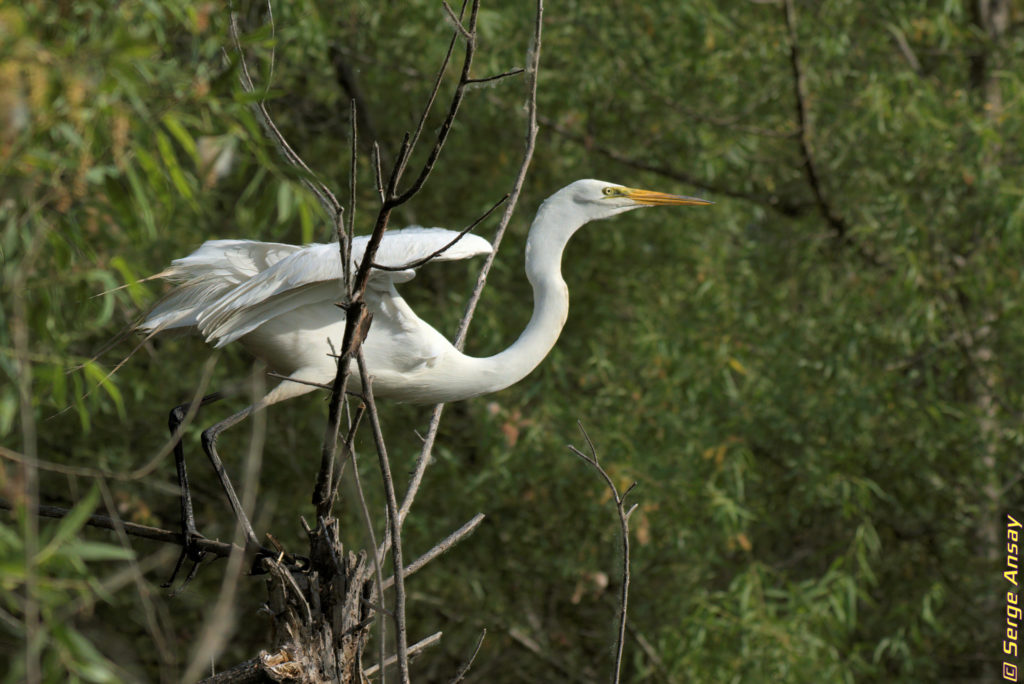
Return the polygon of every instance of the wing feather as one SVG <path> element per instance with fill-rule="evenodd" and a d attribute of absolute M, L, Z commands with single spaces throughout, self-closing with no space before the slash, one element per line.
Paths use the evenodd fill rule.
<path fill-rule="evenodd" d="M 220 347 L 254 330 L 271 319 L 305 305 L 340 299 L 343 293 L 340 284 L 342 273 L 337 243 L 298 246 L 230 240 L 208 241 L 190 256 L 175 261 L 161 276 L 180 283 L 179 287 L 152 311 L 140 329 L 156 331 L 172 327 L 196 326 L 206 339 Z M 455 231 L 415 226 L 385 233 L 374 260 L 387 267 L 398 267 L 424 259 L 451 243 L 459 234 Z M 478 235 L 466 234 L 434 259 L 440 261 L 463 259 L 491 252 L 491 245 Z M 371 287 L 384 291 L 415 276 L 414 270 L 384 271 L 375 268 L 371 273 Z M 367 235 L 353 239 L 353 272 L 361 261 L 369 240 Z"/>
<path fill-rule="evenodd" d="M 190 255 L 173 261 L 167 269 L 153 277 L 160 277 L 179 285 L 151 310 L 139 329 L 145 332 L 159 332 L 167 329 L 197 327 L 199 313 L 212 302 L 216 301 L 236 287 L 269 268 L 286 256 L 303 248 L 293 245 L 243 240 L 214 240 L 206 242 Z"/>

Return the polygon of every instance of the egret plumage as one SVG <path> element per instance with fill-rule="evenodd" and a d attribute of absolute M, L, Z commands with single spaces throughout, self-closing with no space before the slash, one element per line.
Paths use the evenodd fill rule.
<path fill-rule="evenodd" d="M 395 287 L 414 278 L 415 270 L 404 266 L 422 261 L 451 243 L 458 233 L 446 229 L 414 227 L 384 233 L 377 253 L 367 287 L 364 298 L 373 320 L 361 348 L 376 397 L 419 403 L 451 402 L 497 391 L 516 383 L 533 371 L 553 348 L 567 320 L 570 294 L 560 271 L 563 252 L 573 234 L 589 222 L 647 206 L 712 204 L 703 199 L 631 188 L 587 178 L 562 188 L 542 203 L 529 230 L 525 252 L 525 270 L 533 289 L 534 311 L 525 329 L 511 346 L 489 357 L 471 357 L 461 352 L 440 333 L 417 316 Z M 337 243 L 302 246 L 241 240 L 211 240 L 158 275 L 177 285 L 137 328 L 150 335 L 173 330 L 195 331 L 216 348 L 237 341 L 279 374 L 288 377 L 256 403 L 203 432 L 203 447 L 215 468 L 251 547 L 260 547 L 217 454 L 215 444 L 218 434 L 260 408 L 307 393 L 334 380 L 345 326 L 344 310 L 335 305 L 345 297 L 344 272 Z M 189 541 L 198 536 L 192 516 L 180 443 L 175 450 L 183 493 L 182 513 L 187 555 L 197 562 L 202 556 Z M 468 233 L 434 258 L 439 261 L 463 259 L 491 252 L 491 245 L 484 239 Z M 352 242 L 350 273 L 356 273 L 369 238 L 357 237 Z M 180 406 L 170 415 L 172 433 L 185 415 Z M 349 386 L 359 391 L 358 374 L 353 374 Z"/>
<path fill-rule="evenodd" d="M 141 332 L 154 333 L 176 329 L 193 329 L 218 348 L 236 340 L 275 371 L 300 382 L 283 381 L 259 403 L 260 407 L 309 392 L 333 379 L 345 323 L 343 311 L 334 305 L 343 299 L 342 267 L 337 243 L 300 246 L 242 240 L 212 240 L 157 275 L 178 284 L 138 327 Z M 562 254 L 571 236 L 586 223 L 646 206 L 711 204 L 701 199 L 633 189 L 590 179 L 573 182 L 547 199 L 538 210 L 526 243 L 526 272 L 534 293 L 534 312 L 525 330 L 511 346 L 491 357 L 466 356 L 412 310 L 394 286 L 413 279 L 415 270 L 372 270 L 365 298 L 374 320 L 362 348 L 376 397 L 419 403 L 451 402 L 505 389 L 528 375 L 552 349 L 568 317 L 569 293 L 561 274 Z M 450 243 L 458 233 L 440 228 L 413 227 L 384 233 L 374 263 L 393 268 L 420 261 Z M 463 259 L 491 252 L 489 242 L 469 233 L 434 259 L 439 261 Z M 357 236 L 352 243 L 352 274 L 359 265 L 369 238 Z"/>

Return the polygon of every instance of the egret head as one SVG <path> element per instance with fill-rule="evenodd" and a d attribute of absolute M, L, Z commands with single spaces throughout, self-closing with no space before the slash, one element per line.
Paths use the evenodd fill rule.
<path fill-rule="evenodd" d="M 586 179 L 573 182 L 555 195 L 566 194 L 568 199 L 582 212 L 587 216 L 587 220 L 597 220 L 635 209 L 650 206 L 669 206 L 673 205 L 692 206 L 708 205 L 714 203 L 698 198 L 664 193 L 627 187 L 608 182 L 591 179 Z"/>

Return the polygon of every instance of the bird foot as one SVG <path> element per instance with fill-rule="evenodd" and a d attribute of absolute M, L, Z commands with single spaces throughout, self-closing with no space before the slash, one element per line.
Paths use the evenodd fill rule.
<path fill-rule="evenodd" d="M 173 597 L 183 591 L 196 575 L 201 563 L 208 554 L 201 547 L 198 541 L 206 539 L 202 535 L 195 531 L 183 533 L 184 541 L 181 552 L 170 577 L 165 583 L 161 584 L 161 588 L 170 588 L 186 560 L 192 561 L 192 565 L 183 583 L 171 592 L 170 596 Z"/>

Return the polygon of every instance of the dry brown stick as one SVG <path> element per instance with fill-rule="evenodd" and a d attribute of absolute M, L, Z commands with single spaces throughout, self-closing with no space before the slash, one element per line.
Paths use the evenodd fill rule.
<path fill-rule="evenodd" d="M 496 209 L 510 197 L 506 194 L 474 221 L 458 233 L 456 237 L 439 249 L 427 256 L 399 266 L 387 266 L 374 263 L 373 268 L 384 271 L 400 271 L 417 268 L 431 261 L 444 253 L 458 242 L 474 228 L 487 218 Z"/>
<path fill-rule="evenodd" d="M 813 154 L 811 141 L 812 135 L 805 76 L 802 65 L 796 26 L 795 8 L 792 0 L 784 0 L 783 8 L 789 43 L 789 56 L 793 78 L 799 145 L 806 177 L 820 212 L 838 237 L 845 242 L 848 231 L 848 226 L 845 220 L 835 212 L 825 196 L 815 158 Z"/>
<path fill-rule="evenodd" d="M 384 200 L 375 223 L 374 229 L 367 243 L 362 261 L 355 277 L 352 298 L 353 303 L 360 302 L 368 280 L 373 262 L 392 210 L 410 200 L 422 187 L 442 151 L 464 95 L 466 83 L 472 66 L 476 45 L 476 27 L 480 0 L 473 0 L 467 29 L 471 32 L 467 41 L 460 80 L 452 97 L 447 115 L 441 125 L 437 137 L 417 178 L 407 190 L 399 194 L 397 188 L 427 115 L 426 109 L 415 136 L 406 135 L 386 187 Z M 441 69 L 446 69 L 448 61 L 447 56 Z M 428 104 L 433 105 L 434 97 L 433 93 Z"/>
<path fill-rule="evenodd" d="M 459 17 L 455 18 L 456 32 L 452 35 L 445 55 L 442 59 L 440 66 L 435 77 L 431 91 L 428 96 L 415 130 L 409 141 L 408 148 L 410 152 L 418 142 L 437 96 L 444 76 L 449 66 L 459 34 L 464 36 L 468 44 L 475 42 L 475 35 L 468 34 L 467 29 L 461 24 L 461 17 L 465 10 L 467 0 L 463 0 L 463 4 L 460 10 Z M 404 172 L 409 159 L 409 155 L 399 156 L 393 168 L 399 179 Z M 444 8 L 449 15 L 455 16 L 448 4 L 444 3 Z"/>
<path fill-rule="evenodd" d="M 416 129 L 411 139 L 409 148 L 410 152 L 418 142 L 426 124 L 428 116 L 440 87 L 441 80 L 447 68 L 458 35 L 461 34 L 465 42 L 465 52 L 461 74 L 449 106 L 449 111 L 438 132 L 435 144 L 431 149 L 418 177 L 408 189 L 397 199 L 399 204 L 404 203 L 418 192 L 429 175 L 444 145 L 464 95 L 466 87 L 470 79 L 470 72 L 476 48 L 477 38 L 476 31 L 480 0 L 472 0 L 468 25 L 462 25 L 461 19 L 468 0 L 464 0 L 459 16 L 455 20 L 457 34 L 453 34 L 448 50 Z M 396 179 L 400 178 L 410 155 L 406 155 L 396 167 L 398 173 Z M 454 16 L 445 2 L 445 9 Z"/>
<path fill-rule="evenodd" d="M 492 76 L 480 78 L 472 78 L 468 80 L 468 84 L 478 84 L 489 83 L 520 74 L 525 72 L 525 69 L 521 67 L 516 67 Z"/>
<path fill-rule="evenodd" d="M 440 642 L 443 633 L 439 631 L 409 646 L 408 651 L 408 655 L 416 655 L 421 651 Z M 368 677 L 373 675 L 382 670 L 381 665 L 375 665 L 364 670 L 364 674 Z M 400 660 L 397 655 L 387 658 L 382 665 L 386 667 L 393 665 Z"/>
<path fill-rule="evenodd" d="M 376 549 L 377 545 L 373 524 L 359 474 L 356 453 L 351 447 L 351 441 L 347 440 L 348 448 L 353 464 L 352 473 L 363 522 L 371 548 Z M 378 622 L 378 638 L 379 656 L 381 664 L 385 661 L 386 645 L 386 630 L 385 615 L 383 610 L 376 610 L 375 615 Z M 384 583 L 382 567 L 382 560 L 376 552 L 372 558 L 377 589 L 378 601 L 383 606 L 383 590 Z M 361 417 L 365 412 L 367 404 L 363 402 L 358 409 L 358 416 Z M 354 424 L 349 437 L 354 440 L 356 426 Z"/>
<path fill-rule="evenodd" d="M 467 332 L 486 282 L 491 267 L 497 255 L 502 240 L 518 201 L 534 151 L 537 132 L 537 78 L 540 62 L 543 14 L 543 0 L 537 0 L 534 34 L 527 69 L 527 122 L 523 158 L 501 221 L 492 240 L 492 251 L 484 262 L 461 321 L 454 343 L 457 349 L 464 348 Z M 433 410 L 423 445 L 401 505 L 399 516 L 400 523 L 404 521 L 410 510 L 430 461 L 444 405 L 439 403 Z"/>
<path fill-rule="evenodd" d="M 391 552 L 395 580 L 394 584 L 395 596 L 393 614 L 396 632 L 396 652 L 399 677 L 402 684 L 407 684 L 409 680 L 408 648 L 405 618 L 406 596 L 404 582 L 403 551 L 401 539 L 401 527 L 398 515 L 398 504 L 386 448 L 373 396 L 372 382 L 367 372 L 365 361 L 361 349 L 357 353 L 357 364 L 362 388 L 366 401 L 367 411 L 378 456 L 383 483 L 388 516 L 388 530 L 393 541 Z M 383 590 L 380 597 L 383 605 Z"/>
<path fill-rule="evenodd" d="M 620 681 L 622 656 L 625 644 L 630 574 L 629 518 L 636 508 L 636 503 L 626 511 L 624 498 L 638 485 L 635 481 L 620 495 L 614 482 L 599 463 L 596 449 L 581 422 L 577 422 L 587 443 L 590 454 L 586 454 L 574 446 L 569 445 L 570 450 L 596 470 L 604 480 L 613 496 L 620 523 L 620 535 L 623 552 L 622 583 L 619 607 L 619 624 L 615 650 L 615 658 L 611 681 L 616 684 Z"/>
<path fill-rule="evenodd" d="M 338 481 L 334 476 L 334 468 L 336 460 L 336 447 L 341 425 L 341 409 L 347 378 L 347 364 L 344 368 L 340 356 L 337 363 L 336 376 L 331 387 L 332 393 L 329 404 L 328 421 L 321 447 L 321 464 L 315 484 L 313 502 L 316 507 L 318 519 L 326 516 L 332 508 L 337 494 L 337 488 L 332 484 Z M 351 140 L 349 198 L 350 204 L 348 231 L 344 227 L 341 214 L 336 214 L 335 232 L 339 248 L 339 257 L 343 276 L 342 281 L 344 289 L 346 306 L 351 300 L 351 270 L 352 230 L 356 206 L 356 174 L 358 155 L 358 130 L 356 120 L 355 101 L 351 100 Z M 351 337 L 348 347 L 344 343 L 341 351 L 351 348 Z M 350 330 L 355 331 L 355 324 L 350 329 L 346 324 L 346 336 Z M 340 378 L 336 377 L 343 372 L 345 377 Z"/>
<path fill-rule="evenodd" d="M 806 212 L 810 205 L 787 200 L 773 194 L 764 194 L 741 191 L 727 185 L 715 184 L 683 170 L 631 157 L 617 150 L 597 142 L 585 136 L 565 128 L 550 118 L 540 117 L 541 123 L 560 136 L 580 145 L 622 165 L 708 190 L 717 194 L 766 205 L 786 216 L 797 216 Z"/>
<path fill-rule="evenodd" d="M 534 29 L 526 70 L 527 100 L 527 121 L 523 157 L 510 194 L 510 198 L 492 243 L 493 249 L 482 267 L 456 336 L 454 344 L 460 351 L 464 346 L 468 329 L 499 247 L 517 204 L 533 156 L 538 129 L 537 118 L 537 85 L 542 43 L 543 0 L 537 0 Z"/>
<path fill-rule="evenodd" d="M 183 545 L 182 533 L 124 521 L 117 522 L 108 516 L 100 515 L 91 515 L 84 523 L 89 526 L 115 531 L 119 523 L 127 535 L 168 544 Z M 198 539 L 194 542 L 198 548 L 219 557 L 227 557 L 234 548 L 231 544 L 207 539 Z M 34 512 L 40 517 L 62 518 L 69 514 L 70 510 L 62 507 L 46 505 L 39 505 Z M 10 502 L 0 499 L 0 510 L 14 510 L 14 506 Z"/>
<path fill-rule="evenodd" d="M 332 396 L 329 408 L 329 419 L 322 446 L 321 465 L 312 499 L 320 517 L 329 513 L 328 473 L 334 458 L 335 443 L 340 425 L 340 402 L 347 384 L 349 362 L 361 339 L 356 334 L 357 325 L 368 325 L 368 313 L 363 298 L 375 257 L 393 209 L 408 201 L 422 186 L 446 141 L 464 91 L 464 81 L 468 76 L 475 50 L 475 32 L 480 0 L 474 0 L 469 23 L 471 38 L 467 42 L 460 85 L 456 90 L 446 118 L 417 180 L 409 190 L 399 196 L 396 191 L 404 169 L 422 127 L 418 129 L 415 140 L 406 135 L 384 191 L 382 204 L 355 277 L 349 287 L 349 294 L 346 310 L 346 323 L 341 356 L 332 388 Z M 441 70 L 446 70 L 448 62 L 447 56 Z M 429 104 L 433 104 L 433 94 Z M 425 109 L 424 121 L 428 113 Z"/>
<path fill-rule="evenodd" d="M 468 660 L 457 672 L 454 678 L 448 684 L 459 684 L 465 677 L 469 670 L 472 666 L 481 648 L 487 633 L 486 627 L 481 632 L 474 649 Z"/>
<path fill-rule="evenodd" d="M 260 98 L 254 106 L 268 132 L 287 161 L 308 175 L 299 179 L 315 195 L 327 214 L 336 222 L 342 211 L 342 206 L 329 188 L 321 182 L 302 158 L 291 146 L 276 125 L 269 113 L 264 100 Z M 237 15 L 231 3 L 229 3 L 230 10 L 229 25 L 232 42 L 238 54 L 241 69 L 240 80 L 247 93 L 254 94 L 255 86 L 240 42 Z M 273 21 L 271 16 L 271 27 Z"/>
<path fill-rule="evenodd" d="M 407 578 L 433 560 L 447 551 L 464 538 L 473 532 L 485 518 L 485 514 L 479 513 L 468 522 L 445 538 L 416 560 L 404 568 L 403 578 Z M 395 582 L 393 575 L 383 582 L 382 587 L 385 590 L 391 587 Z"/>

